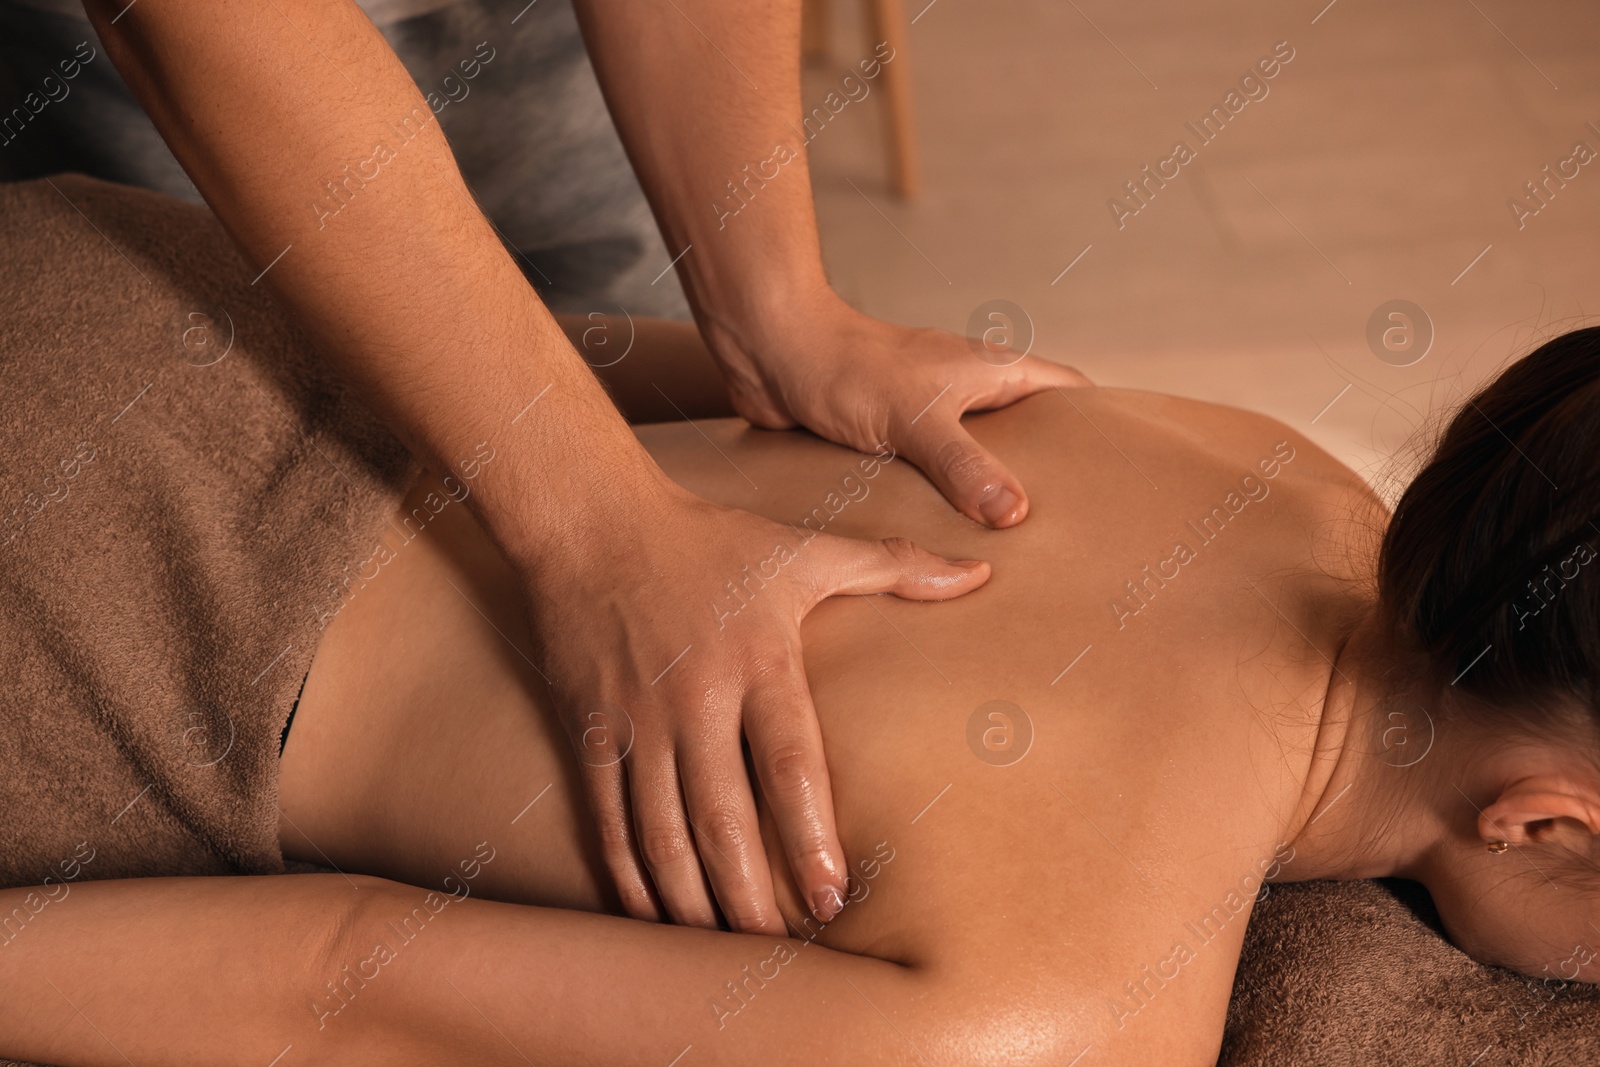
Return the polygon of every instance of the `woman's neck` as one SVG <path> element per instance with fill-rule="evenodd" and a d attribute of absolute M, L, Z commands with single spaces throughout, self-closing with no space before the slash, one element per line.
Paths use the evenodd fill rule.
<path fill-rule="evenodd" d="M 1347 635 L 1330 665 L 1322 712 L 1303 798 L 1290 829 L 1296 860 L 1287 871 L 1292 880 L 1416 877 L 1427 851 L 1445 835 L 1436 805 L 1426 802 L 1434 795 L 1448 761 L 1438 730 L 1438 715 L 1395 680 L 1405 672 L 1395 667 L 1393 654 L 1383 647 L 1374 612 L 1369 611 Z"/>

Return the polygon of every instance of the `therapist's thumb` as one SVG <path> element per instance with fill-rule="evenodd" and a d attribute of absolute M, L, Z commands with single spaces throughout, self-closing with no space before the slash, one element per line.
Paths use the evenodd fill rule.
<path fill-rule="evenodd" d="M 811 606 L 830 596 L 890 593 L 903 598 L 919 600 L 942 600 L 961 596 L 983 585 L 991 575 L 988 562 L 972 560 L 949 560 L 901 536 L 868 541 L 823 534 L 805 550 L 813 595 Z"/>
<path fill-rule="evenodd" d="M 1028 500 L 1021 484 L 997 458 L 976 442 L 953 415 L 929 412 L 911 435 L 903 439 L 902 455 L 922 470 L 956 509 L 975 521 L 996 529 L 1013 526 L 1023 521 L 1028 512 Z"/>

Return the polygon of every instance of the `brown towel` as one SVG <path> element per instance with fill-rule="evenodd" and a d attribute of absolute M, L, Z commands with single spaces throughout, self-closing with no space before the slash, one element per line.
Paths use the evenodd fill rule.
<path fill-rule="evenodd" d="M 410 471 L 400 447 L 340 391 L 263 293 L 208 213 L 157 196 L 71 177 L 0 189 L 0 418 L 5 424 L 0 466 L 0 656 L 11 697 L 0 740 L 0 885 L 34 884 L 53 878 L 276 872 L 276 738 L 316 644 L 319 616 L 337 607 L 344 579 Z M 1558 991 L 1467 959 L 1429 925 L 1427 902 L 1378 882 L 1276 886 L 1253 918 L 1234 991 L 1221 1063 L 1228 1067 L 1393 1063 L 1458 1067 L 1600 1062 L 1600 996 L 1591 986 Z"/>
<path fill-rule="evenodd" d="M 0 442 L 0 672 L 9 687 L 0 751 L 0 885 L 40 884 L 46 879 L 282 872 L 276 801 L 279 734 L 315 650 L 320 618 L 336 607 L 347 567 L 359 562 L 415 465 L 406 452 L 363 408 L 347 399 L 203 207 L 78 177 L 0 186 Z M 0 937 L 28 935 L 25 928 L 0 925 Z"/>
<path fill-rule="evenodd" d="M 1220 1064 L 1224 1067 L 1280 1067 L 1284 1065 L 1437 1065 L 1451 1067 L 1600 1063 L 1600 987 L 1560 982 L 1560 974 L 1542 982 L 1474 962 L 1445 939 L 1425 890 L 1413 883 L 1360 881 L 1276 886 L 1253 915 L 1234 988 Z"/>

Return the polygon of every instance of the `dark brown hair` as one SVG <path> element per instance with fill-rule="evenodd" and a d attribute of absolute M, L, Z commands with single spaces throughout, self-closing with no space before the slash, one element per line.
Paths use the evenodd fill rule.
<path fill-rule="evenodd" d="M 1379 611 L 1397 641 L 1423 654 L 1438 690 L 1454 689 L 1492 707 L 1514 704 L 1530 711 L 1583 708 L 1595 715 L 1600 691 L 1600 444 L 1600 327 L 1589 327 L 1551 339 L 1514 364 L 1464 404 L 1451 421 L 1428 462 L 1405 491 L 1384 536 L 1379 564 Z"/>

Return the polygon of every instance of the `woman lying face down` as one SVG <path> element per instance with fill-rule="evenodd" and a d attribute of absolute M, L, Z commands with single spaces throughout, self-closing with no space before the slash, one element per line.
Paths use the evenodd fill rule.
<path fill-rule="evenodd" d="M 1384 535 L 1378 578 L 1377 616 L 1388 647 L 1376 660 L 1389 691 L 1380 709 L 1397 721 L 1415 716 L 1408 709 L 1434 709 L 1442 757 L 1421 797 L 1382 771 L 1375 776 L 1393 792 L 1396 813 L 1411 807 L 1413 827 L 1376 825 L 1387 838 L 1413 838 L 1402 874 L 1425 883 L 1453 940 L 1473 957 L 1544 978 L 1596 982 L 1600 921 L 1600 591 L 1594 567 L 1600 540 L 1600 331 L 1591 327 L 1555 338 L 1515 364 L 1455 415 L 1429 463 L 1406 490 Z"/>
<path fill-rule="evenodd" d="M 1391 519 L 1357 476 L 1288 428 L 1259 415 L 1167 396 L 1107 389 L 1044 394 L 967 424 L 1031 489 L 1030 521 L 998 534 L 956 515 L 887 442 L 868 478 L 860 456 L 797 434 L 757 432 L 732 419 L 645 426 L 638 433 L 670 475 L 697 494 L 793 523 L 770 560 L 803 560 L 811 532 L 910 538 L 948 556 L 990 559 L 995 576 L 981 591 L 944 605 L 861 597 L 829 601 L 806 620 L 805 659 L 829 762 L 827 772 L 786 763 L 756 769 L 765 787 L 830 796 L 851 866 L 852 889 L 823 922 L 787 881 L 785 847 L 770 830 L 726 821 L 692 827 L 701 858 L 771 887 L 775 908 L 736 920 L 759 934 L 734 934 L 670 829 L 682 812 L 657 812 L 634 827 L 653 885 L 692 883 L 693 908 L 665 915 L 653 890 L 619 898 L 602 868 L 578 787 L 585 764 L 623 760 L 630 781 L 676 775 L 719 796 L 741 787 L 633 760 L 627 711 L 597 705 L 592 731 L 565 737 L 544 702 L 536 635 L 522 623 L 505 565 L 466 512 L 425 479 L 391 516 L 381 571 L 346 588 L 327 620 L 280 762 L 283 853 L 339 872 L 255 878 L 145 879 L 79 884 L 51 926 L 0 953 L 5 1052 L 63 1064 L 122 1062 L 66 998 L 134 1061 L 266 1063 L 286 1045 L 301 1063 L 824 1063 L 1214 1063 L 1249 911 L 1265 882 L 1400 875 L 1427 886 L 1455 943 L 1476 958 L 1540 976 L 1597 980 L 1600 759 L 1594 681 L 1600 668 L 1599 490 L 1600 330 L 1582 330 L 1541 346 L 1464 407 Z M 706 575 L 705 610 L 739 641 L 740 605 L 762 595 L 762 559 L 738 574 Z"/>

